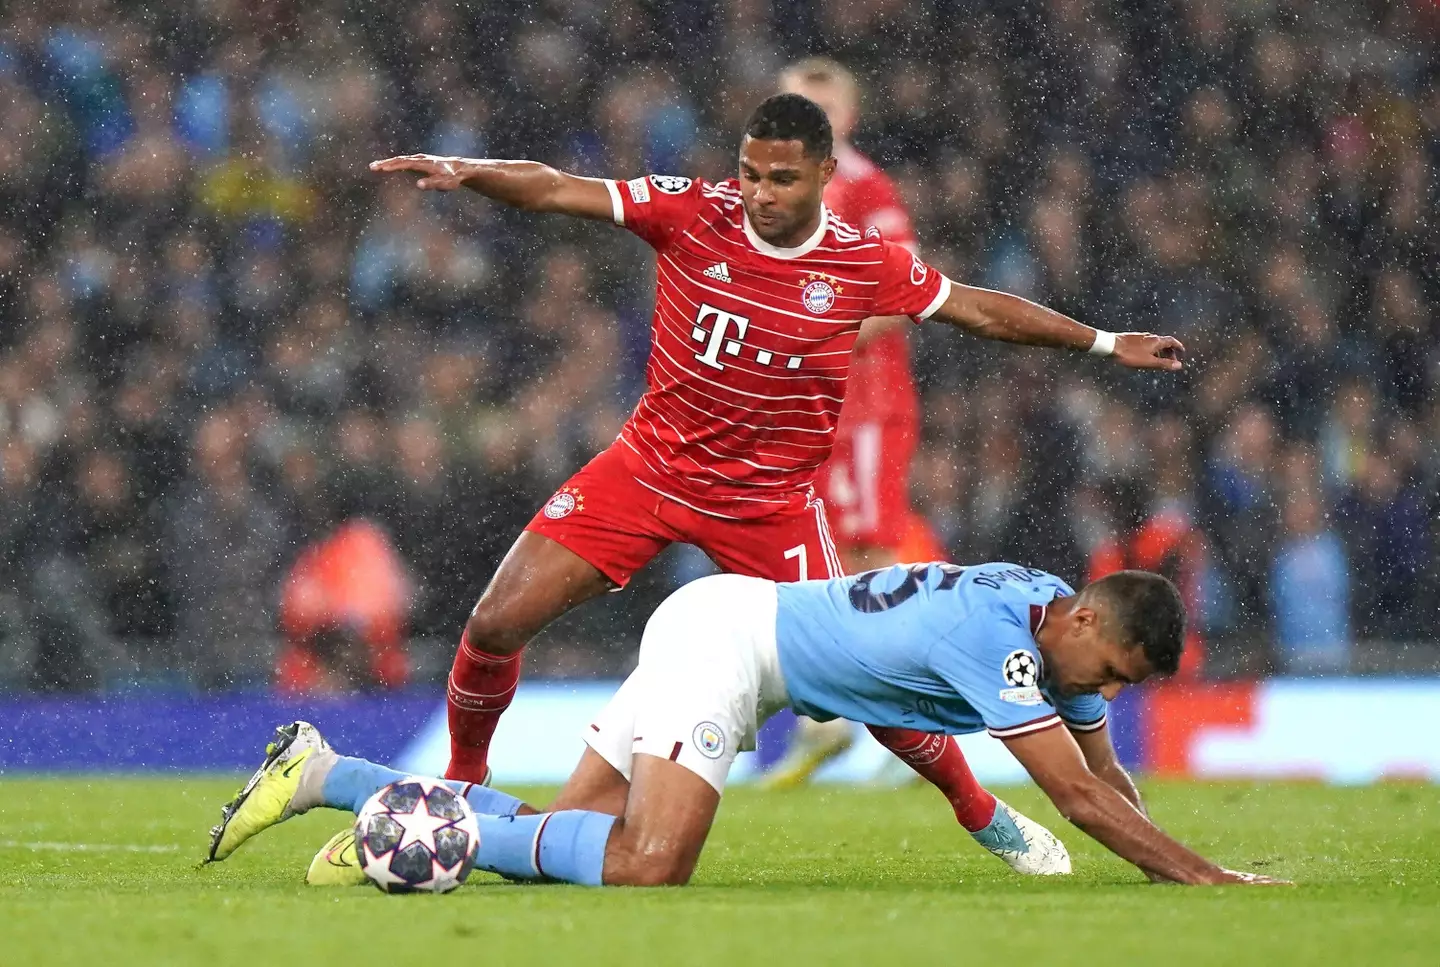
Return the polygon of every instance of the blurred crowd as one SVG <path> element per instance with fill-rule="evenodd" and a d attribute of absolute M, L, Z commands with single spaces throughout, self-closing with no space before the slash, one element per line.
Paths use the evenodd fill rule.
<path fill-rule="evenodd" d="M 1393 642 L 1436 651 L 1440 491 L 1440 241 L 1434 216 L 1440 155 L 1440 7 L 1432 0 L 542 0 L 536 3 L 342 0 L 11 0 L 0 16 L 0 683 L 77 690 L 141 680 L 342 691 L 441 676 L 466 613 L 520 527 L 566 475 L 611 441 L 641 390 L 653 277 L 647 248 L 615 228 L 510 212 L 472 196 L 431 196 L 365 171 L 369 159 L 408 152 L 539 159 L 582 174 L 730 176 L 742 120 L 789 60 L 828 52 L 858 72 L 866 89 L 857 143 L 901 184 L 927 258 L 957 280 L 1016 291 L 1106 329 L 1169 332 L 1187 343 L 1191 365 L 1181 377 L 1127 374 L 1090 358 L 986 345 L 937 326 L 919 326 L 912 344 L 927 415 L 912 491 L 958 561 L 1001 558 L 1038 564 L 1076 581 L 1104 566 L 1159 566 L 1184 582 L 1211 674 L 1350 669 L 1358 642 Z M 626 593 L 581 611 L 530 653 L 541 674 L 614 673 L 630 657 L 645 608 L 704 564 L 677 552 Z M 432 669 L 408 641 L 439 641 Z"/>

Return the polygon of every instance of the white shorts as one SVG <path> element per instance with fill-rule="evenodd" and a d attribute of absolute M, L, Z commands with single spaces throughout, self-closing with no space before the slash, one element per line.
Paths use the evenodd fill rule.
<path fill-rule="evenodd" d="M 721 792 L 737 752 L 754 750 L 757 729 L 771 714 L 788 704 L 776 648 L 775 629 L 777 598 L 773 581 L 725 573 L 696 580 L 667 597 L 648 620 L 642 639 L 637 667 L 583 735 L 587 744 L 630 780 L 634 754 L 642 753 L 678 762 Z"/>

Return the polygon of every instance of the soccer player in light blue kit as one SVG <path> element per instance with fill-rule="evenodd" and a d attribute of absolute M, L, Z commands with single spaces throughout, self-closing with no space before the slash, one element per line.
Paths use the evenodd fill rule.
<path fill-rule="evenodd" d="M 1066 819 L 1157 880 L 1191 884 L 1274 882 L 1221 868 L 1176 842 L 1149 821 L 1134 785 L 1116 759 L 1106 724 L 1106 704 L 1126 685 L 1177 669 L 1186 618 L 1177 589 L 1159 574 L 1127 570 L 1094 582 L 1076 594 L 1065 582 L 1041 570 L 1005 563 L 975 565 L 903 564 L 844 578 L 784 584 L 730 574 L 704 578 L 679 589 L 661 604 L 646 626 L 638 666 L 584 735 L 588 748 L 557 801 L 542 813 L 499 791 L 466 785 L 461 790 L 481 815 L 476 866 L 517 879 L 613 885 L 683 884 L 689 880 L 715 815 L 730 766 L 769 715 L 786 706 L 808 716 L 946 734 L 987 731 L 1004 742 Z M 403 775 L 367 761 L 338 756 L 307 722 L 283 727 L 266 760 L 212 831 L 210 860 L 223 860 L 249 837 L 292 815 L 320 805 L 357 811 L 372 794 Z M 1025 872 L 1069 872 L 1069 854 L 1047 831 L 999 803 L 994 822 L 975 839 Z"/>

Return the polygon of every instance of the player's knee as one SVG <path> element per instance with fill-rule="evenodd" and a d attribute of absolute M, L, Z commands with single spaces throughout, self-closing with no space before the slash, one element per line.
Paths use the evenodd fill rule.
<path fill-rule="evenodd" d="M 657 847 L 654 843 L 641 840 L 630 833 L 621 818 L 607 848 L 605 860 L 605 882 L 610 885 L 643 886 L 675 886 L 687 884 L 694 869 L 694 858 L 685 850 L 677 849 L 672 845 Z"/>
<path fill-rule="evenodd" d="M 524 645 L 528 637 L 527 631 L 520 626 L 503 602 L 494 601 L 488 596 L 483 596 L 467 620 L 465 631 L 466 640 L 472 649 L 491 655 L 508 655 L 520 650 Z"/>

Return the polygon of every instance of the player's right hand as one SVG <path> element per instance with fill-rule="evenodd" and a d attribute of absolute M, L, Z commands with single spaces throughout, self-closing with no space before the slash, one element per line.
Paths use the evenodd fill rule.
<path fill-rule="evenodd" d="M 422 190 L 433 190 L 448 191 L 457 189 L 463 186 L 468 173 L 465 159 L 424 154 L 414 154 L 394 157 L 371 162 L 369 166 L 371 171 L 386 173 L 408 171 L 423 175 L 415 185 Z"/>
<path fill-rule="evenodd" d="M 1145 369 L 1161 369 L 1177 371 L 1182 369 L 1185 348 L 1179 340 L 1169 336 L 1161 336 L 1146 332 L 1116 333 L 1116 343 L 1113 356 L 1116 361 L 1127 367 Z"/>

